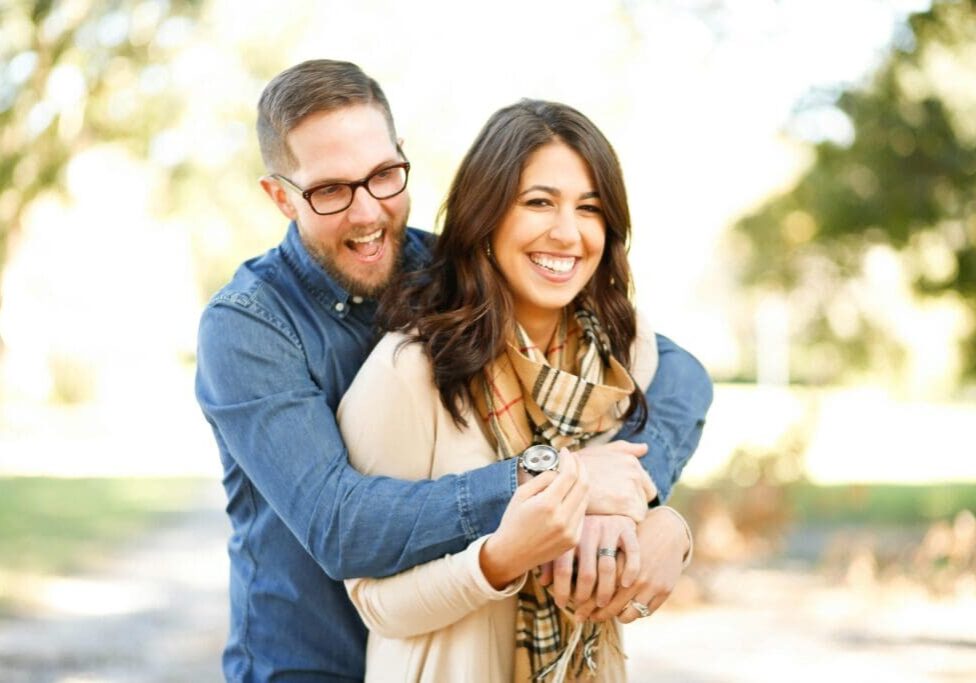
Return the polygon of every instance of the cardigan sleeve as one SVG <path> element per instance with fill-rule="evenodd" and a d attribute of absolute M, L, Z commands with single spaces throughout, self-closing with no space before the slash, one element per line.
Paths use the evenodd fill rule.
<path fill-rule="evenodd" d="M 517 593 L 525 582 L 525 576 L 501 590 L 495 590 L 486 580 L 480 567 L 479 558 L 481 548 L 489 536 L 482 536 L 462 552 L 420 565 L 399 574 L 381 579 L 352 579 L 346 581 L 346 588 L 363 621 L 371 631 L 388 638 L 407 638 L 439 630 L 455 623 L 491 601 L 509 597 Z"/>
<path fill-rule="evenodd" d="M 365 473 L 417 479 L 430 477 L 436 441 L 437 410 L 441 409 L 439 396 L 433 384 L 429 362 L 417 344 L 400 345 L 404 336 L 391 334 L 384 337 L 367 360 L 343 399 L 338 412 L 339 423 L 353 466 Z M 367 627 L 385 637 L 404 638 L 438 630 L 454 623 L 491 601 L 509 597 L 519 590 L 525 578 L 498 591 L 487 582 L 480 567 L 480 551 L 488 535 L 479 538 L 459 553 L 443 557 L 385 578 L 359 578 L 346 581 L 347 592 Z"/>

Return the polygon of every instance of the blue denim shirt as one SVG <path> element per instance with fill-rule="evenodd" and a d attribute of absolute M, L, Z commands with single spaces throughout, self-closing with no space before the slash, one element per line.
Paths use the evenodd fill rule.
<path fill-rule="evenodd" d="M 375 302 L 352 297 L 308 255 L 292 222 L 281 245 L 245 263 L 205 309 L 200 323 L 196 395 L 218 443 L 232 529 L 230 541 L 230 632 L 222 663 L 228 681 L 362 681 L 367 630 L 347 597 L 342 578 L 389 575 L 460 550 L 479 537 L 494 530 L 516 486 L 515 461 L 502 461 L 472 472 L 417 482 L 363 476 L 350 467 L 335 419 L 337 405 L 375 342 Z M 641 459 L 665 499 L 697 444 L 712 395 L 709 377 L 692 356 L 659 335 L 660 365 L 647 397 L 652 418 L 637 439 L 650 445 L 649 454 Z M 432 236 L 410 228 L 405 242 L 404 267 L 417 268 L 428 260 Z"/>

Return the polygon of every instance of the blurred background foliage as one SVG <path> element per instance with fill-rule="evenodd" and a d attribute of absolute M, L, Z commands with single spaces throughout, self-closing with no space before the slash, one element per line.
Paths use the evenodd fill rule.
<path fill-rule="evenodd" d="M 25 210 L 43 193 L 64 191 L 65 170 L 70 159 L 92 145 L 110 143 L 122 144 L 136 156 L 147 159 L 158 132 L 177 116 L 183 107 L 182 95 L 174 86 L 167 66 L 195 21 L 202 3 L 197 0 L 118 0 L 103 2 L 79 0 L 23 2 L 17 0 L 0 4 L 0 212 L 0 270 L 6 263 L 10 245 L 16 240 Z"/>
<path fill-rule="evenodd" d="M 734 236 L 740 245 L 742 281 L 755 292 L 785 296 L 791 318 L 790 376 L 799 382 L 831 383 L 863 377 L 866 372 L 889 373 L 905 368 L 906 342 L 920 337 L 927 326 L 945 324 L 944 311 L 963 311 L 950 325 L 959 346 L 942 351 L 954 380 L 976 377 L 976 88 L 976 5 L 971 1 L 934 3 L 930 10 L 912 15 L 877 71 L 867 83 L 838 92 L 829 90 L 811 93 L 797 109 L 797 119 L 820 116 L 835 123 L 832 133 L 811 148 L 809 165 L 793 185 L 736 222 Z M 923 311 L 911 317 L 887 302 L 905 279 Z"/>
<path fill-rule="evenodd" d="M 551 97 L 577 105 L 613 139 L 627 175 L 635 227 L 631 262 L 656 326 L 699 355 L 719 382 L 703 442 L 676 489 L 673 504 L 687 514 L 696 531 L 696 562 L 668 605 L 735 603 L 744 571 L 725 595 L 717 578 L 724 569 L 796 569 L 863 595 L 911 585 L 926 595 L 976 601 L 976 493 L 970 441 L 976 373 L 976 10 L 975 0 L 735 3 L 710 0 L 622 0 L 618 2 L 485 6 L 476 34 L 441 26 L 470 26 L 470 9 L 464 4 L 281 0 L 276 6 L 221 0 L 0 0 L 0 619 L 31 614 L 49 576 L 89 571 L 121 545 L 219 506 L 219 459 L 192 397 L 195 327 L 200 308 L 241 262 L 279 242 L 285 223 L 256 186 L 263 169 L 253 131 L 254 106 L 267 80 L 296 60 L 330 55 L 358 61 L 385 86 L 416 171 L 411 177 L 412 223 L 427 228 L 459 158 L 490 111 L 523 95 Z M 369 24 L 369 37 L 344 28 Z"/>

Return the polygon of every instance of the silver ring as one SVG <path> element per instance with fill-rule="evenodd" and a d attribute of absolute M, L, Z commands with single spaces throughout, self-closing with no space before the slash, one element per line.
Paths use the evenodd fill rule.
<path fill-rule="evenodd" d="M 651 615 L 651 611 L 649 610 L 648 606 L 633 599 L 629 601 L 629 605 L 635 609 L 641 618 L 647 617 Z"/>
<path fill-rule="evenodd" d="M 598 558 L 601 557 L 607 557 L 614 558 L 617 556 L 618 550 L 615 548 L 610 548 L 606 547 L 604 548 L 599 548 L 597 554 Z"/>

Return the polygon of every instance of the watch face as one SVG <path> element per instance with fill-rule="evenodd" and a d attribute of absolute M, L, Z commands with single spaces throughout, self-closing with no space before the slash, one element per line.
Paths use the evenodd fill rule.
<path fill-rule="evenodd" d="M 530 447 L 523 452 L 521 456 L 523 467 L 532 472 L 541 472 L 555 469 L 558 465 L 558 452 L 550 446 L 546 445 L 536 445 Z"/>

